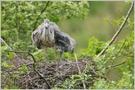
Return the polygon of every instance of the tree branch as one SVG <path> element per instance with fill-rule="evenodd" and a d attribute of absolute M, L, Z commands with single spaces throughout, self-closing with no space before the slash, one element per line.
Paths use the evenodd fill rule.
<path fill-rule="evenodd" d="M 127 39 L 125 39 L 122 45 L 119 50 L 114 56 L 117 56 L 121 51 L 125 44 L 126 40 Z M 114 62 L 114 58 L 112 61 L 112 65 L 110 66 L 113 66 Z M 111 59 L 113 57 L 112 55 Z"/>
<path fill-rule="evenodd" d="M 10 49 L 8 50 L 12 50 L 12 49 L 1 37 L 0 39 L 1 43 L 2 43 L 8 48 Z M 17 58 L 20 63 L 23 63 L 21 59 L 20 59 L 16 53 L 14 53 L 14 58 Z"/>
<path fill-rule="evenodd" d="M 20 17 L 21 16 L 17 15 L 17 29 L 18 37 L 20 40 Z M 17 11 L 17 13 L 21 13 L 20 12 L 18 9 L 19 9 L 18 6 L 20 6 L 20 1 L 18 1 Z"/>
<path fill-rule="evenodd" d="M 74 54 L 77 66 L 79 73 L 80 74 L 82 74 L 78 64 L 78 60 L 77 59 L 76 54 Z M 82 81 L 84 90 L 85 88 L 86 90 L 86 86 L 83 79 Z"/>
<path fill-rule="evenodd" d="M 116 64 L 109 67 L 109 66 L 105 68 L 107 69 L 118 66 L 125 64 L 125 62 L 121 62 L 123 63 Z"/>
<path fill-rule="evenodd" d="M 122 30 L 126 23 L 129 16 L 130 15 L 134 5 L 134 2 L 132 2 L 132 3 L 129 10 L 128 11 L 126 16 L 124 20 L 119 28 L 110 41 L 105 47 L 96 57 L 94 60 L 98 58 L 100 56 L 104 54 L 104 53 L 108 48 L 116 39 Z"/>
<path fill-rule="evenodd" d="M 33 32 L 36 28 L 36 25 L 38 20 L 40 16 L 41 15 L 42 15 L 42 13 L 46 10 L 48 5 L 49 5 L 49 1 L 47 1 L 46 5 L 42 11 L 41 11 L 40 15 L 39 14 L 35 22 L 34 28 Z"/>

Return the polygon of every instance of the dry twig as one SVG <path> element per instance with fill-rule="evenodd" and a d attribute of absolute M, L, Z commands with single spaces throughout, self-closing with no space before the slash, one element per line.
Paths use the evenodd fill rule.
<path fill-rule="evenodd" d="M 82 74 L 78 64 L 78 60 L 77 59 L 76 54 L 74 54 L 76 62 L 78 68 L 79 74 Z M 85 85 L 84 81 L 82 81 L 84 89 L 86 89 L 86 85 Z"/>
<path fill-rule="evenodd" d="M 28 53 L 32 58 L 34 62 L 33 65 L 33 69 L 40 77 L 41 78 L 43 79 L 48 87 L 48 89 L 51 89 L 51 87 L 48 82 L 43 76 L 43 75 L 39 73 L 36 69 L 36 64 L 35 66 L 36 62 L 36 61 L 34 57 L 30 52 L 26 51 L 16 51 L 10 50 L 12 51 L 7 51 L 10 52 L 23 53 Z"/>
<path fill-rule="evenodd" d="M 113 65 L 110 67 L 106 67 L 106 69 L 110 69 L 108 68 L 119 66 L 125 64 L 125 62 L 124 62 L 117 64 Z"/>
<path fill-rule="evenodd" d="M 41 12 L 39 16 L 37 18 L 34 26 L 34 30 L 33 31 L 35 30 L 37 22 L 40 16 L 41 14 L 42 16 L 42 13 L 46 10 L 48 6 L 50 1 L 47 1 L 47 2 L 44 8 Z"/>
<path fill-rule="evenodd" d="M 12 50 L 12 49 L 1 37 L 0 40 L 1 38 L 1 43 L 2 43 L 8 48 L 10 49 L 8 50 Z M 20 63 L 23 64 L 23 63 L 16 53 L 14 53 L 14 58 L 17 58 L 18 59 L 17 63 L 18 62 L 19 65 Z"/>

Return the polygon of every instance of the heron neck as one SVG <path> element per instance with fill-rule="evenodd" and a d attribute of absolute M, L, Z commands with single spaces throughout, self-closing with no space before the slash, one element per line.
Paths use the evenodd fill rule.
<path fill-rule="evenodd" d="M 42 39 L 44 39 L 46 34 L 46 32 L 45 27 L 42 31 L 42 36 L 41 34 Z"/>
<path fill-rule="evenodd" d="M 45 29 L 45 36 L 48 35 L 49 35 L 49 29 Z"/>

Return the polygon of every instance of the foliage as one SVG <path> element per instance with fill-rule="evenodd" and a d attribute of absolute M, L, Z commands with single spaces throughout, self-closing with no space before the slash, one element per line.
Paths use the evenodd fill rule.
<path fill-rule="evenodd" d="M 89 7 L 89 6 L 88 2 L 77 2 L 63 1 L 65 2 L 57 1 L 58 2 L 42 1 L 37 2 L 35 1 L 28 1 L 24 2 L 18 1 L 19 2 L 14 1 L 6 2 L 7 1 L 2 1 L 1 7 L 2 23 L 1 28 L 2 32 L 2 37 L 8 44 L 13 50 L 20 51 L 27 51 L 32 52 L 36 60 L 36 61 L 40 61 L 44 59 L 44 52 L 41 50 L 39 50 L 32 45 L 31 38 L 30 38 L 32 31 L 36 29 L 41 23 L 45 18 L 47 18 L 59 24 L 59 21 L 64 18 L 64 19 L 79 18 L 83 19 L 84 18 L 88 15 Z M 97 59 L 95 61 L 94 59 L 106 45 L 109 42 L 100 41 L 95 37 L 90 38 L 88 43 L 88 47 L 84 49 L 81 50 L 81 54 L 77 54 L 77 59 L 81 58 L 89 60 L 91 60 L 96 64 L 92 66 L 88 66 L 86 72 L 82 73 L 80 73 L 75 75 L 71 75 L 69 79 L 66 79 L 64 83 L 59 82 L 61 83 L 56 84 L 53 88 L 56 89 L 60 88 L 64 89 L 79 88 L 84 88 L 82 87 L 84 86 L 79 84 L 86 83 L 89 81 L 94 80 L 94 83 L 91 85 L 86 85 L 86 88 L 93 89 L 104 89 L 102 88 L 111 89 L 117 89 L 115 88 L 124 89 L 133 89 L 134 83 L 134 74 L 133 76 L 134 68 L 134 48 L 133 44 L 134 40 L 134 32 L 132 32 L 132 33 L 126 36 L 121 40 L 116 43 L 114 43 L 110 46 L 109 47 L 104 54 Z M 12 71 L 15 67 L 12 62 L 14 61 L 14 55 L 17 53 L 12 52 L 8 52 L 5 50 L 10 50 L 9 48 L 3 45 L 1 47 L 2 53 L 1 57 L 2 57 L 1 63 L 2 69 L 2 88 L 7 88 L 14 89 L 19 88 L 19 87 L 15 85 L 14 80 L 21 75 L 24 75 L 30 72 L 26 65 L 19 67 L 19 74 L 18 72 L 13 74 L 7 74 L 7 72 Z M 107 76 L 110 70 L 114 69 L 114 68 L 123 76 L 117 81 L 110 80 Z M 105 18 L 106 23 L 111 23 L 114 27 L 118 28 L 121 24 L 125 17 L 125 16 L 120 17 L 122 18 L 109 20 Z M 50 48 L 48 51 L 47 56 L 47 60 L 51 61 L 52 60 L 57 60 L 59 59 L 58 55 L 59 53 L 57 50 L 57 57 L 54 56 L 54 51 Z M 75 60 L 75 58 L 73 54 L 67 53 L 63 53 L 63 57 L 69 60 Z M 134 23 L 129 17 L 127 25 L 126 26 L 129 30 L 133 30 L 134 28 Z M 89 73 L 88 75 L 87 71 L 91 71 L 89 70 L 97 70 L 97 72 L 96 73 L 100 76 L 97 78 L 93 78 Z M 29 59 L 31 60 L 26 53 L 22 53 L 20 54 L 16 54 L 22 59 Z"/>
<path fill-rule="evenodd" d="M 65 2 L 57 1 L 52 2 L 50 1 L 9 1 L 11 2 L 6 1 L 2 1 L 1 7 L 2 23 L 1 28 L 2 32 L 1 37 L 5 40 L 3 41 L 8 42 L 8 44 L 13 50 L 18 51 L 27 51 L 32 52 L 32 53 L 37 61 L 40 61 L 44 59 L 44 52 L 41 50 L 39 50 L 32 44 L 31 39 L 31 34 L 41 23 L 46 18 L 50 19 L 50 20 L 55 22 L 58 24 L 59 21 L 64 18 L 65 19 L 70 19 L 75 17 L 78 18 L 82 19 L 86 17 L 88 13 L 89 9 L 88 10 L 89 4 L 86 2 L 77 2 L 63 1 Z M 2 71 L 4 71 L 10 69 L 14 68 L 14 66 L 13 64 L 11 65 L 14 55 L 14 52 L 8 52 L 4 50 L 8 50 L 10 49 L 5 46 L 2 46 Z M 9 82 L 11 83 L 5 86 L 1 85 L 5 88 L 17 88 L 17 86 L 15 86 L 13 80 L 11 80 L 11 78 L 14 79 L 18 76 L 22 74 L 26 74 L 28 71 L 27 67 L 25 66 L 23 66 L 19 68 L 20 72 L 19 74 L 15 74 L 6 77 L 2 75 L 3 80 L 7 79 L 8 77 L 7 82 Z M 51 50 L 50 48 L 48 51 L 49 54 L 47 54 L 47 60 L 52 60 L 57 59 L 58 61 L 58 55 L 55 55 L 57 56 L 55 59 L 52 48 Z M 19 53 L 18 56 L 23 59 L 27 59 L 29 58 L 27 54 L 23 53 Z M 58 54 L 58 50 L 57 53 Z"/>
<path fill-rule="evenodd" d="M 56 84 L 54 88 L 58 88 L 69 89 L 73 89 L 71 88 L 77 89 L 81 89 L 82 87 L 80 84 L 83 82 L 90 81 L 92 79 L 91 75 L 88 75 L 84 73 L 79 75 L 74 75 L 70 76 L 70 79 L 66 79 L 64 83 L 62 84 L 60 83 Z"/>
<path fill-rule="evenodd" d="M 115 89 L 119 89 L 117 88 L 122 89 L 130 89 L 128 88 L 133 89 L 134 87 L 134 78 L 133 74 L 130 73 L 132 72 L 127 71 L 129 72 L 123 72 L 123 75 L 122 79 L 117 82 L 113 81 L 107 82 L 105 79 L 97 78 L 97 80 L 94 84 L 93 87 L 89 87 L 91 88 L 104 89 L 104 88 Z"/>
<path fill-rule="evenodd" d="M 133 52 L 133 47 L 134 33 L 129 34 L 131 35 L 126 36 L 126 38 L 125 39 L 120 41 L 116 44 L 111 45 L 108 49 L 105 54 L 93 62 L 97 63 L 96 64 L 97 68 L 97 70 L 100 70 L 96 72 L 102 77 L 97 78 L 94 80 L 94 84 L 91 86 L 88 87 L 91 89 L 105 89 L 103 88 L 110 89 L 133 89 L 134 87 L 134 78 L 133 71 L 134 73 L 133 64 L 134 63 L 133 60 L 134 57 Z M 63 84 L 59 83 L 53 88 L 57 89 L 56 88 L 70 89 L 72 88 L 76 89 L 83 88 L 78 84 L 82 81 L 86 82 L 88 81 L 92 81 L 89 79 L 95 79 L 89 75 L 85 73 L 77 75 L 73 75 L 69 78 L 71 79 L 66 79 L 64 83 Z M 91 58 L 87 52 L 87 51 L 95 55 L 98 50 L 99 45 L 101 45 L 100 47 L 104 46 L 105 44 L 106 43 L 102 41 L 98 41 L 96 38 L 92 37 L 89 41 L 87 49 L 83 49 L 81 55 L 78 55 L 78 58 L 84 58 L 91 59 Z M 118 82 L 112 80 L 108 80 L 104 79 L 107 78 L 107 74 L 109 71 L 110 70 L 114 68 L 112 67 L 118 63 L 114 63 L 114 60 L 117 60 L 117 62 L 120 57 L 124 57 L 123 56 L 125 57 L 118 61 L 120 62 L 125 62 L 124 64 L 120 65 L 117 66 L 119 67 L 114 67 L 122 73 L 122 76 L 120 80 L 118 80 Z M 86 69 L 88 70 L 93 70 L 95 66 L 89 66 L 90 67 Z M 105 65 L 109 62 L 111 62 L 111 64 L 107 65 Z M 96 45 L 92 45 L 95 43 L 96 43 Z M 103 44 L 98 44 L 101 43 Z M 84 54 L 85 52 L 85 56 Z M 91 49 L 93 50 L 90 50 Z M 104 77 L 106 78 L 103 78 Z"/>
<path fill-rule="evenodd" d="M 2 34 L 2 39 L 3 37 L 5 41 L 11 43 L 16 43 L 14 42 L 22 43 L 17 40 L 20 39 L 26 42 L 27 45 L 25 46 L 29 46 L 31 44 L 30 40 L 31 32 L 37 28 L 45 18 L 47 18 L 57 23 L 63 18 L 75 18 L 73 17 L 83 18 L 88 14 L 88 10 L 87 7 L 89 7 L 88 3 L 86 2 L 72 2 L 68 1 L 62 2 L 61 1 L 55 2 L 50 2 L 42 1 L 36 2 L 38 1 L 33 1 L 29 2 L 29 1 L 24 2 L 18 1 L 19 2 L 13 1 L 9 2 L 5 1 L 2 1 L 2 6 L 1 10 L 2 16 L 2 28 L 1 26 Z M 24 47 L 23 49 L 25 50 L 28 49 Z M 8 38 L 9 36 L 10 38 L 10 39 Z"/>
<path fill-rule="evenodd" d="M 112 24 L 114 28 L 120 27 L 120 26 L 125 18 L 125 16 L 120 17 L 122 18 L 109 20 L 106 18 L 104 18 L 104 22 L 107 23 L 108 23 Z M 134 26 L 134 22 L 131 21 L 129 17 L 127 21 L 126 27 L 131 29 L 135 28 L 132 26 Z"/>
<path fill-rule="evenodd" d="M 48 19 L 57 23 L 63 18 L 68 19 L 75 18 L 73 17 L 81 18 L 81 19 L 86 17 L 88 13 L 89 9 L 88 10 L 89 4 L 86 2 L 73 2 L 67 1 L 63 2 L 59 1 L 52 2 L 48 1 L 49 2 L 43 1 L 24 1 L 26 2 L 20 1 L 17 2 L 15 1 L 6 2 L 8 1 L 2 1 L 1 9 L 2 21 L 1 29 L 2 31 L 2 38 L 7 42 L 8 42 L 10 47 L 14 50 L 35 52 L 35 54 L 37 50 L 36 48 L 32 46 L 31 37 L 30 37 L 32 32 L 42 23 L 45 18 L 49 18 Z M 44 58 L 42 52 L 40 56 L 39 54 L 39 58 L 42 59 Z M 24 59 L 27 56 L 23 54 L 22 54 Z M 53 55 L 51 59 L 55 59 Z M 8 38 L 9 37 L 11 38 Z"/>
<path fill-rule="evenodd" d="M 100 41 L 100 43 L 97 38 L 93 37 L 89 39 L 88 48 L 80 50 L 82 51 L 82 57 L 88 57 L 91 58 L 98 54 L 101 50 L 102 50 L 105 43 L 105 42 Z M 87 56 L 87 55 L 88 55 L 89 56 Z"/>
<path fill-rule="evenodd" d="M 134 67 L 134 51 L 133 47 L 134 33 L 131 34 L 125 37 L 125 39 L 120 41 L 116 44 L 111 45 L 108 49 L 105 54 L 93 62 L 95 62 L 99 71 L 97 73 L 102 76 L 106 78 L 108 77 L 106 76 L 109 71 L 109 70 L 113 69 L 113 66 L 118 63 L 114 63 L 114 61 L 121 62 L 125 62 L 124 64 L 117 67 L 116 68 L 123 74 L 121 79 L 118 82 L 114 81 L 108 81 L 102 78 L 97 78 L 94 83 L 93 86 L 89 86 L 89 88 L 94 89 L 102 89 L 106 88 L 113 89 L 132 89 L 134 88 L 134 76 L 133 74 L 134 70 L 133 65 Z M 89 55 L 90 53 L 94 55 L 96 55 L 96 52 L 99 50 L 96 48 L 104 46 L 105 44 L 105 42 L 99 41 L 95 38 L 91 38 L 89 41 L 88 47 L 87 49 L 83 49 L 81 55 L 78 55 L 78 58 L 87 58 L 91 59 L 90 55 Z M 72 78 L 77 76 L 76 75 L 72 76 L 71 80 L 68 80 L 68 78 L 62 86 L 62 88 L 79 88 L 79 85 L 76 84 L 79 82 L 77 81 L 83 79 L 81 80 L 87 81 L 86 78 L 87 80 L 87 75 L 85 74 L 81 75 L 81 73 L 79 76 L 77 75 L 78 78 Z M 107 65 L 105 65 L 109 62 L 111 62 L 111 64 Z M 89 71 L 89 68 L 93 68 L 91 65 L 88 69 Z M 125 57 L 120 59 L 122 60 L 119 60 L 120 57 Z M 96 45 L 92 45 L 95 43 L 96 43 Z M 89 79 L 91 77 L 89 76 L 88 76 Z M 101 43 L 103 44 L 98 44 Z M 86 52 L 88 51 L 89 53 Z M 84 78 L 85 75 L 85 80 Z M 92 42 L 94 43 L 91 43 Z M 92 47 L 89 47 L 90 46 Z"/>
<path fill-rule="evenodd" d="M 102 89 L 106 88 L 113 89 L 133 89 L 134 87 L 134 74 L 133 76 L 134 68 L 134 46 L 133 48 L 134 42 L 134 32 L 132 32 L 132 33 L 128 35 L 122 40 L 118 41 L 118 43 L 112 44 L 106 51 L 104 55 L 100 56 L 101 57 L 93 61 L 97 64 L 98 71 L 100 72 L 96 72 L 100 75 L 107 78 L 107 73 L 109 73 L 109 71 L 113 69 L 113 65 L 116 69 L 117 67 L 118 72 L 122 74 L 122 77 L 118 82 L 114 81 L 108 81 L 102 78 L 97 78 L 94 83 L 93 86 L 89 86 L 90 89 Z M 77 55 L 79 59 L 80 58 L 94 59 L 94 57 L 104 48 L 107 43 L 108 42 L 99 41 L 94 37 L 93 37 L 89 39 L 88 48 L 84 49 L 81 50 L 82 53 Z M 72 78 L 71 80 L 66 80 L 64 84 L 61 86 L 64 88 L 78 88 L 77 81 L 80 79 L 76 78 Z M 135 22 L 131 22 L 129 18 L 128 21 L 127 27 L 129 27 L 129 29 L 133 30 L 133 23 Z M 113 23 L 117 23 L 117 24 L 121 22 L 121 19 L 116 22 L 116 20 L 113 20 Z M 80 74 L 79 77 L 83 78 L 82 74 L 81 76 Z M 89 71 L 89 68 L 93 68 L 92 67 L 91 65 L 88 69 Z M 72 86 L 70 87 L 64 87 L 66 86 Z M 117 66 L 116 68 L 117 64 L 119 64 L 118 67 Z M 110 63 L 109 65 L 106 63 Z M 120 64 L 123 63 L 125 64 Z"/>

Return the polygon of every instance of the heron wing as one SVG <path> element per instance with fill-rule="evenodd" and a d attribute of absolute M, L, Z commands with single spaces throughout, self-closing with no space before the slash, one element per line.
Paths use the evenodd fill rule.
<path fill-rule="evenodd" d="M 31 37 L 34 44 L 38 49 L 41 49 L 42 43 L 41 39 L 41 35 L 44 29 L 43 24 L 41 24 L 34 32 L 33 30 Z"/>
<path fill-rule="evenodd" d="M 72 38 L 67 34 L 63 32 L 59 31 L 55 31 L 55 41 L 56 45 L 58 48 L 59 49 L 65 52 L 70 51 L 72 51 L 74 48 L 75 43 L 76 44 L 75 40 Z"/>
<path fill-rule="evenodd" d="M 54 22 L 50 22 L 50 25 L 52 25 L 54 29 L 54 30 L 59 31 L 60 31 L 60 27 L 56 24 Z"/>

